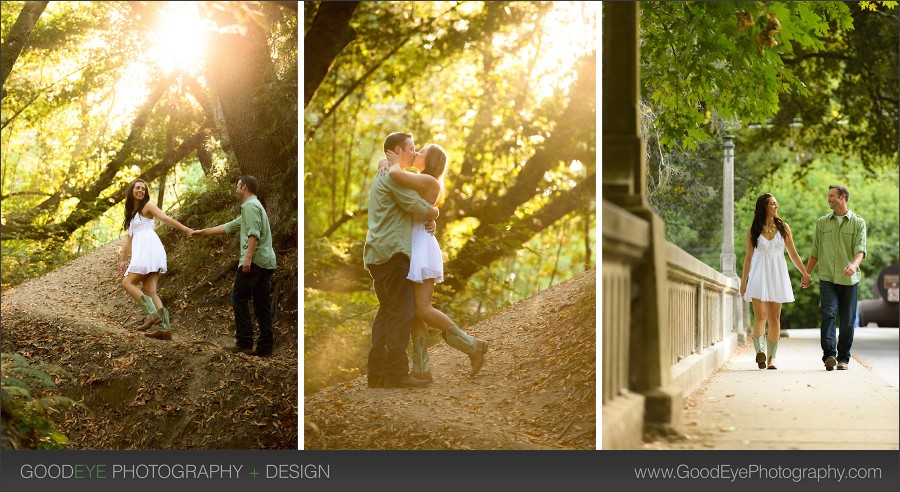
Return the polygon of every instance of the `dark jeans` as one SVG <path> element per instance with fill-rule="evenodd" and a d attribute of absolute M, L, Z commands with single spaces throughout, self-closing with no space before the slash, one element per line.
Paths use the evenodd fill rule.
<path fill-rule="evenodd" d="M 415 310 L 412 282 L 407 279 L 410 266 L 408 257 L 398 253 L 385 263 L 378 265 L 369 265 L 368 269 L 374 281 L 374 287 L 379 303 L 379 308 L 372 326 L 372 343 L 368 358 L 368 380 L 370 385 L 399 382 L 409 372 L 409 363 L 406 352 Z"/>
<path fill-rule="evenodd" d="M 235 337 L 237 346 L 252 348 L 253 344 L 253 325 L 250 313 L 249 302 L 252 298 L 254 310 L 259 327 L 259 333 L 256 350 L 260 352 L 268 352 L 272 350 L 273 344 L 272 309 L 270 297 L 272 285 L 271 278 L 275 270 L 263 268 L 255 264 L 251 264 L 250 272 L 245 273 L 239 265 L 234 278 L 233 288 L 231 294 L 231 304 L 233 308 L 235 317 Z"/>
<path fill-rule="evenodd" d="M 835 357 L 838 362 L 849 362 L 854 333 L 854 325 L 857 308 L 857 298 L 858 284 L 848 286 L 820 280 L 820 291 L 822 320 L 820 336 L 823 353 L 822 359 L 823 361 L 830 356 Z M 836 323 L 839 315 L 840 330 L 837 344 L 835 340 Z"/>

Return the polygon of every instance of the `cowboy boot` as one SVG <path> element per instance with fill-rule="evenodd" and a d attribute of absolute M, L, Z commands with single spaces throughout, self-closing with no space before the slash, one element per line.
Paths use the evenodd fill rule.
<path fill-rule="evenodd" d="M 768 362 L 767 369 L 773 369 L 771 370 L 777 369 L 774 362 L 776 351 L 777 353 L 778 341 L 773 342 L 767 338 L 767 344 Z"/>
<path fill-rule="evenodd" d="M 453 324 L 444 334 L 444 338 L 451 347 L 461 351 L 469 356 L 471 365 L 470 377 L 474 377 L 480 370 L 484 362 L 484 355 L 487 350 L 487 342 L 477 339 L 469 335 Z"/>
<path fill-rule="evenodd" d="M 143 324 L 136 328 L 139 331 L 145 331 L 157 324 L 161 323 L 162 319 L 151 298 L 144 294 L 138 301 L 143 313 L 145 317 Z"/>
<path fill-rule="evenodd" d="M 759 369 L 766 369 L 766 355 L 764 349 L 763 340 L 763 336 L 758 337 L 754 337 L 750 336 L 756 350 L 756 360 Z"/>
<path fill-rule="evenodd" d="M 165 340 L 171 340 L 172 338 L 170 328 L 169 313 L 166 308 L 160 308 L 158 311 L 162 321 L 156 331 L 146 334 L 145 336 L 156 339 Z"/>
<path fill-rule="evenodd" d="M 413 370 L 411 375 L 418 379 L 433 382 L 433 378 L 431 374 L 427 340 L 427 336 L 415 336 L 413 339 Z"/>

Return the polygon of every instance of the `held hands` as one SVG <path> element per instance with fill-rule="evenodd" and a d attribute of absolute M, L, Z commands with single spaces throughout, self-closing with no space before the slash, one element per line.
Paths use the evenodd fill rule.
<path fill-rule="evenodd" d="M 804 272 L 803 273 L 800 285 L 802 289 L 803 288 L 809 288 L 812 283 L 811 277 L 808 273 Z"/>
<path fill-rule="evenodd" d="M 436 229 L 436 222 L 433 220 L 424 223 L 424 227 L 426 231 L 427 232 L 433 236 Z"/>
<path fill-rule="evenodd" d="M 196 230 L 192 229 L 188 236 L 192 239 L 193 239 L 206 234 L 206 229 Z"/>

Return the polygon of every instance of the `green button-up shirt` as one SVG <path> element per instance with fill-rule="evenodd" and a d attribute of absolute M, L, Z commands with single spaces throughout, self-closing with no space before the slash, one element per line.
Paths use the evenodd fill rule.
<path fill-rule="evenodd" d="M 272 237 L 268 217 L 266 212 L 256 195 L 252 195 L 241 204 L 241 215 L 228 223 L 224 224 L 224 229 L 226 233 L 240 232 L 240 250 L 239 263 L 242 263 L 247 253 L 249 236 L 254 236 L 259 240 L 251 262 L 265 269 L 275 269 L 276 265 L 275 253 L 272 247 Z"/>
<path fill-rule="evenodd" d="M 385 173 L 375 178 L 371 187 L 368 214 L 368 229 L 364 251 L 364 264 L 367 268 L 371 265 L 382 264 L 399 252 L 411 257 L 411 237 L 413 220 L 423 221 L 428 211 L 429 204 L 413 190 L 396 183 Z"/>
<path fill-rule="evenodd" d="M 866 255 L 866 225 L 863 219 L 849 210 L 841 223 L 833 212 L 818 219 L 809 256 L 817 258 L 816 266 L 819 270 L 818 275 L 819 279 L 841 285 L 853 285 L 858 283 L 861 277 L 859 268 L 850 278 L 841 273 L 853 261 L 856 254 L 861 252 Z"/>

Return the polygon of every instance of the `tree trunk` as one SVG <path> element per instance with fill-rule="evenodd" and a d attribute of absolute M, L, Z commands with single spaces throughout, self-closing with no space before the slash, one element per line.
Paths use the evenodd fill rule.
<path fill-rule="evenodd" d="M 281 141 L 274 136 L 281 123 L 277 121 L 277 115 L 285 101 L 276 98 L 263 99 L 264 95 L 269 94 L 277 79 L 267 43 L 267 32 L 254 21 L 236 21 L 231 12 L 226 11 L 217 16 L 220 23 L 240 22 L 244 33 L 211 34 L 208 46 L 208 78 L 219 102 L 229 143 L 237 162 L 237 170 L 240 175 L 251 175 L 258 179 L 260 187 L 257 194 L 266 207 L 270 220 L 273 224 L 289 214 L 291 192 L 282 195 L 281 188 L 295 190 L 295 186 L 276 186 L 276 180 L 288 171 L 297 167 L 297 155 L 292 155 L 290 142 Z"/>
<path fill-rule="evenodd" d="M 0 87 L 3 87 L 2 92 L 2 97 L 6 96 L 5 86 L 5 82 L 31 34 L 40 16 L 45 9 L 49 2 L 47 1 L 26 1 L 24 6 L 6 38 L 2 43 L 0 50 L 3 54 L 0 64 Z"/>
<path fill-rule="evenodd" d="M 330 69 L 334 61 L 343 49 L 355 38 L 356 34 L 349 22 L 360 2 L 350 1 L 346 2 L 323 2 L 318 9 L 308 32 L 304 38 L 304 108 L 307 106 Z"/>

